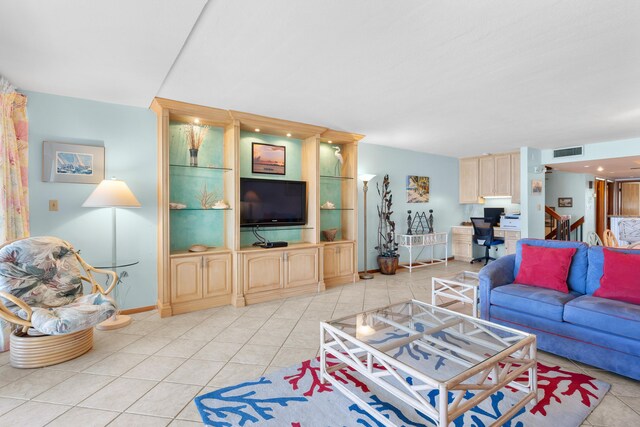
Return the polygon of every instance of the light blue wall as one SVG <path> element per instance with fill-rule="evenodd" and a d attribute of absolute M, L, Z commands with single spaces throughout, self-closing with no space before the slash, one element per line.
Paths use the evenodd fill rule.
<path fill-rule="evenodd" d="M 522 209 L 521 222 L 521 237 L 538 238 L 544 238 L 545 234 L 544 223 L 544 203 L 545 205 L 544 173 L 542 167 L 541 150 L 529 147 L 521 147 L 521 205 Z M 533 179 L 542 181 L 543 186 L 541 194 L 532 194 L 531 185 Z"/>
<path fill-rule="evenodd" d="M 368 173 L 375 174 L 376 178 L 370 183 L 367 198 L 367 218 L 368 222 L 367 233 L 367 268 L 377 269 L 376 257 L 377 231 L 378 221 L 376 207 L 380 200 L 375 185 L 381 183 L 384 175 L 389 174 L 393 199 L 393 218 L 396 222 L 398 234 L 405 233 L 407 228 L 406 221 L 408 209 L 412 210 L 412 216 L 416 211 L 423 212 L 433 209 L 435 231 L 447 231 L 449 235 L 449 257 L 451 253 L 451 226 L 460 224 L 463 219 L 463 207 L 459 204 L 458 191 L 458 159 L 382 146 L 361 143 L 359 147 L 358 166 L 359 174 Z M 428 176 L 430 180 L 430 201 L 426 203 L 406 203 L 406 175 Z M 359 271 L 364 270 L 363 227 L 363 201 L 362 182 L 358 181 L 359 222 Z M 401 262 L 407 261 L 406 250 L 401 249 Z M 444 251 L 436 252 L 436 256 L 444 256 Z"/>
<path fill-rule="evenodd" d="M 587 238 L 589 232 L 595 231 L 595 215 L 594 190 L 588 188 L 588 182 L 596 179 L 593 175 L 555 171 L 545 175 L 545 195 L 546 205 L 556 207 L 556 211 L 561 215 L 571 215 L 571 222 L 574 222 L 584 215 L 585 223 L 583 227 L 583 240 Z M 558 206 L 558 197 L 573 197 L 573 206 L 563 208 Z"/>
<path fill-rule="evenodd" d="M 94 265 L 111 260 L 111 209 L 81 208 L 82 203 L 97 186 L 92 184 L 45 183 L 41 181 L 42 169 L 42 144 L 44 140 L 105 146 L 106 177 L 116 176 L 127 183 L 142 205 L 141 209 L 121 209 L 117 210 L 118 226 L 118 258 L 122 260 L 139 260 L 140 264 L 127 268 L 130 277 L 125 280 L 126 286 L 122 288 L 118 298 L 124 308 L 155 305 L 157 298 L 157 249 L 156 226 L 157 222 L 156 171 L 156 117 L 150 110 L 32 92 L 28 92 L 29 135 L 29 178 L 31 235 L 54 235 L 69 241 L 79 250 L 87 262 Z M 51 198 L 59 201 L 59 212 L 48 212 L 48 202 Z"/>

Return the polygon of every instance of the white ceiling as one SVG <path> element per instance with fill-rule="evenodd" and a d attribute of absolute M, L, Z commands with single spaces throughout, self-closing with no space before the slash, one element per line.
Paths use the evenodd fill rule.
<path fill-rule="evenodd" d="M 595 175 L 599 177 L 617 179 L 636 178 L 640 178 L 640 156 L 633 156 L 631 157 L 626 157 L 566 163 L 559 163 L 548 166 L 554 171 L 560 171 L 578 173 L 586 173 Z"/>
<path fill-rule="evenodd" d="M 398 2 L 379 0 L 328 0 L 315 2 L 282 0 L 210 0 L 196 22 L 203 1 L 72 1 L 64 0 L 15 2 L 0 0 L 0 72 L 22 88 L 147 107 L 154 96 L 278 117 L 365 134 L 364 142 L 456 156 L 511 150 L 524 145 L 545 148 L 640 137 L 640 2 L 635 0 L 600 1 L 596 0 L 477 0 L 405 0 Z M 191 27 L 195 25 L 175 64 L 170 68 Z"/>
<path fill-rule="evenodd" d="M 18 88 L 61 95 L 115 103 L 148 107 L 160 87 L 202 10 L 207 0 L 174 1 L 170 0 L 46 0 L 0 0 L 0 72 Z"/>

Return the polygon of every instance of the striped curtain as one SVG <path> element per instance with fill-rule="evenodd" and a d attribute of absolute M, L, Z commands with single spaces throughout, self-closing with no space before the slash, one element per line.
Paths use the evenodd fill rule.
<path fill-rule="evenodd" d="M 14 87 L 5 79 L 0 76 L 0 174 L 0 243 L 29 236 L 28 170 L 28 122 L 26 110 L 27 97 L 16 92 Z"/>

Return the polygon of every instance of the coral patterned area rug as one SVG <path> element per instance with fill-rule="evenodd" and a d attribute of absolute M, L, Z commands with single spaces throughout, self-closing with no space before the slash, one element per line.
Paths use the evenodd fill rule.
<path fill-rule="evenodd" d="M 319 360 L 308 360 L 298 365 L 289 367 L 258 379 L 227 387 L 199 396 L 194 400 L 205 425 L 220 427 L 240 426 L 244 427 L 263 426 L 295 427 L 316 426 L 381 426 L 379 422 L 328 383 L 320 384 Z M 600 402 L 609 388 L 608 384 L 584 374 L 577 373 L 558 366 L 548 366 L 538 362 L 538 403 L 531 402 L 504 425 L 508 427 L 549 426 L 579 426 L 590 413 Z M 333 374 L 336 379 L 398 426 L 435 426 L 436 422 L 365 379 L 352 369 L 344 368 Z M 466 426 L 481 427 L 490 425 L 524 395 L 512 388 L 506 388 L 491 396 L 456 419 L 451 425 L 458 427 Z M 435 362 L 435 369 L 444 367 L 443 360 L 436 360 L 428 353 L 407 351 L 397 355 L 400 360 L 409 358 L 414 366 L 417 361 L 424 363 Z M 429 401 L 437 407 L 438 389 L 424 392 Z M 472 392 L 466 392 L 464 400 L 473 396 Z M 526 382 L 526 374 L 518 380 Z M 448 400 L 454 400 L 451 393 Z"/>

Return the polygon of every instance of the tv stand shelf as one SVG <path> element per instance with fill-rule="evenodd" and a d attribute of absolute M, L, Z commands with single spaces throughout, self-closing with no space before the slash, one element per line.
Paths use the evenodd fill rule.
<path fill-rule="evenodd" d="M 235 111 L 195 105 L 156 97 L 151 106 L 158 119 L 158 309 L 161 317 L 229 304 L 241 306 L 273 299 L 318 292 L 329 286 L 357 281 L 357 147 L 362 135 L 334 130 L 323 127 Z M 241 216 L 245 206 L 241 200 L 241 178 L 302 181 L 306 183 L 306 217 L 303 225 L 281 225 L 258 228 L 256 232 L 270 241 L 287 241 L 289 246 L 268 248 L 250 246 L 257 238 L 251 235 L 256 229 L 241 226 Z M 285 147 L 285 161 L 284 174 L 278 176 L 254 171 L 253 147 L 254 143 Z M 193 131 L 206 133 L 196 153 L 188 143 L 187 137 Z M 187 248 L 195 244 L 212 247 L 204 252 L 187 252 Z M 228 203 L 229 209 L 207 209 L 220 201 Z M 327 230 L 336 238 L 336 242 L 323 242 Z M 186 209 L 169 209 L 170 202 L 187 205 Z M 328 201 L 335 209 L 321 209 Z M 194 212 L 206 210 L 219 212 L 215 214 Z"/>

